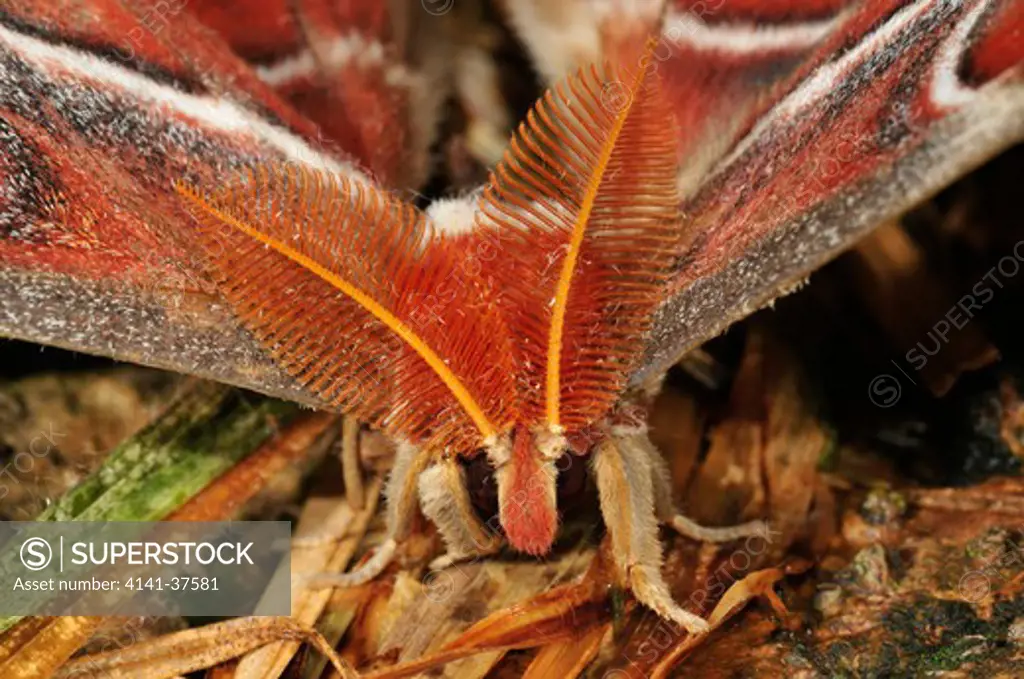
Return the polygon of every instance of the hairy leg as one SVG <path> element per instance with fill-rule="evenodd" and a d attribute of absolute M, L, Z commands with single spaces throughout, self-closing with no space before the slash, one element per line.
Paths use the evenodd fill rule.
<path fill-rule="evenodd" d="M 639 443 L 637 435 L 625 436 L 620 432 L 611 436 L 597 446 L 591 460 L 597 483 L 601 508 L 612 543 L 617 566 L 638 600 L 665 618 L 675 621 L 692 634 L 706 633 L 709 624 L 702 618 L 684 609 L 674 602 L 668 587 L 661 575 L 662 555 L 656 515 L 653 476 L 650 457 Z M 646 440 L 645 430 L 641 437 Z"/>
<path fill-rule="evenodd" d="M 446 554 L 431 562 L 431 569 L 441 569 L 457 562 L 496 552 L 501 546 L 501 537 L 479 521 L 473 510 L 472 503 L 466 485 L 464 470 L 455 460 L 443 460 L 431 466 L 420 475 L 418 482 L 420 505 L 425 516 L 438 527 L 446 547 Z"/>
<path fill-rule="evenodd" d="M 387 536 L 372 557 L 354 570 L 343 574 L 322 574 L 310 578 L 314 585 L 326 587 L 347 587 L 361 585 L 378 576 L 393 560 L 397 549 L 398 542 L 408 535 L 417 505 L 417 480 L 430 458 L 430 451 L 402 442 L 397 447 L 395 462 L 385 487 Z"/>
<path fill-rule="evenodd" d="M 732 526 L 718 527 L 708 527 L 700 525 L 678 512 L 672 500 L 671 485 L 671 474 L 663 457 L 647 436 L 646 427 L 638 427 L 627 430 L 613 428 L 613 432 L 624 438 L 628 438 L 648 457 L 651 470 L 656 514 L 661 522 L 671 527 L 682 535 L 697 541 L 717 543 L 753 536 L 765 536 L 767 527 L 764 521 L 757 520 Z"/>
<path fill-rule="evenodd" d="M 354 416 L 344 415 L 342 421 L 341 455 L 342 469 L 346 494 L 346 498 L 353 509 L 357 510 L 363 508 L 365 501 L 361 465 L 359 457 L 359 445 L 360 423 Z"/>

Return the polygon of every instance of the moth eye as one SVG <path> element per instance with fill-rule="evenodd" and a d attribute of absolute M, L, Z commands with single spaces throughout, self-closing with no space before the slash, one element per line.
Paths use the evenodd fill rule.
<path fill-rule="evenodd" d="M 582 496 L 593 490 L 588 465 L 583 457 L 566 452 L 556 463 L 558 474 L 557 486 L 560 505 L 564 501 L 568 503 L 574 503 Z"/>
<path fill-rule="evenodd" d="M 487 525 L 496 526 L 494 519 L 498 514 L 498 501 L 497 486 L 493 467 L 488 460 L 484 450 L 480 449 L 472 454 L 458 459 L 463 470 L 466 486 L 473 509 L 478 519 Z M 596 510 L 597 504 L 596 489 L 585 456 L 578 454 L 566 453 L 556 461 L 558 505 L 564 513 L 574 507 L 589 507 Z"/>
<path fill-rule="evenodd" d="M 478 518 L 485 523 L 498 514 L 498 503 L 497 486 L 494 474 L 494 469 L 490 463 L 484 450 L 480 449 L 469 456 L 460 458 L 471 503 Z"/>

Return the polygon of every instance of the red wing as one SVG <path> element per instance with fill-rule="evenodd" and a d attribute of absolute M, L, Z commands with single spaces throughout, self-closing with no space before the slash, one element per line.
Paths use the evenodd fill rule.
<path fill-rule="evenodd" d="M 635 379 L 659 372 L 683 353 L 778 296 L 872 228 L 906 210 L 993 155 L 1024 138 L 1024 42 L 1008 37 L 1024 31 L 1024 13 L 1019 2 L 987 0 L 963 2 L 872 0 L 848 17 L 795 75 L 781 97 L 746 125 L 748 131 L 681 207 L 693 217 L 692 238 L 673 283 L 672 298 L 661 310 L 644 366 Z"/>
<path fill-rule="evenodd" d="M 189 220 L 170 182 L 179 177 L 210 182 L 240 166 L 273 160 L 302 160 L 354 173 L 348 161 L 319 152 L 309 140 L 316 130 L 256 78 L 252 72 L 183 11 L 160 11 L 157 5 L 91 0 L 84 9 L 79 2 L 43 2 L 8 6 L 0 15 L 0 139 L 0 334 L 92 352 L 209 377 L 308 402 L 317 401 L 300 390 L 224 312 L 178 236 Z"/>
<path fill-rule="evenodd" d="M 806 64 L 816 48 L 828 40 L 856 4 L 855 0 L 816 0 L 800 2 L 767 2 L 763 0 L 721 0 L 714 2 L 699 0 L 674 0 L 666 10 L 661 29 L 662 42 L 659 48 L 660 70 L 680 126 L 679 151 L 682 163 L 680 185 L 684 195 L 690 195 L 712 166 L 735 142 L 756 112 L 768 106 L 778 97 L 780 84 Z"/>
<path fill-rule="evenodd" d="M 679 126 L 680 190 L 687 196 L 711 167 L 737 139 L 756 111 L 770 105 L 780 94 L 779 85 L 809 61 L 814 51 L 838 29 L 857 0 L 805 0 L 801 2 L 761 0 L 614 0 L 598 3 L 579 1 L 563 3 L 556 8 L 545 0 L 523 0 L 505 5 L 506 12 L 525 44 L 529 47 L 538 70 L 552 83 L 583 65 L 606 58 L 618 63 L 640 47 L 650 35 L 661 35 L 653 56 Z"/>
<path fill-rule="evenodd" d="M 593 423 L 612 406 L 643 347 L 643 340 L 680 244 L 681 226 L 677 207 L 675 142 L 677 135 L 653 65 L 636 69 L 636 58 L 623 70 L 587 68 L 549 91 L 527 117 L 495 171 L 480 203 L 482 238 L 495 239 L 502 256 L 494 271 L 517 351 L 517 370 L 526 423 L 545 423 L 577 431 Z"/>
<path fill-rule="evenodd" d="M 486 439 L 506 431 L 515 420 L 515 398 L 508 339 L 502 318 L 482 287 L 460 277 L 456 253 L 431 237 L 425 217 L 415 208 L 362 183 L 328 173 L 290 168 L 259 169 L 207 197 L 190 188 L 180 188 L 201 224 L 197 237 L 215 282 L 240 319 L 296 381 L 331 406 L 351 413 L 398 439 L 421 442 L 427 439 L 441 451 L 465 452 L 478 449 Z M 450 297 L 443 303 L 429 303 L 427 296 L 449 285 Z"/>
<path fill-rule="evenodd" d="M 428 78 L 430 63 L 420 63 L 414 48 L 415 36 L 399 30 L 417 19 L 431 19 L 435 25 L 444 19 L 429 16 L 418 6 L 406 8 L 398 3 L 344 0 L 261 0 L 257 7 L 249 0 L 223 0 L 215 3 L 195 3 L 188 6 L 198 19 L 220 33 L 238 54 L 253 64 L 257 76 L 318 126 L 328 142 L 355 156 L 383 186 L 415 188 L 424 182 L 429 169 L 428 152 L 434 137 L 444 79 Z M 430 62 L 433 58 L 427 53 L 422 60 Z"/>

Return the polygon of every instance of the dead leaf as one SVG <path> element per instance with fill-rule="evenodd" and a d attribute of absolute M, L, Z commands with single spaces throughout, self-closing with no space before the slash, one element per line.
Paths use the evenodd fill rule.
<path fill-rule="evenodd" d="M 308 643 L 329 658 L 335 669 L 346 679 L 355 679 L 359 676 L 346 665 L 316 631 L 289 618 L 279 617 L 261 617 L 257 618 L 241 618 L 175 633 L 113 651 L 85 656 L 69 662 L 55 676 L 59 679 L 134 679 L 143 675 L 149 679 L 169 679 L 187 673 L 209 668 L 273 642 L 285 640 Z"/>

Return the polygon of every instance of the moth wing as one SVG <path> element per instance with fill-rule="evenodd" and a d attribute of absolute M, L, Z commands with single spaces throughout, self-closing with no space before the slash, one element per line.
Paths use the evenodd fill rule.
<path fill-rule="evenodd" d="M 206 185 L 247 165 L 287 161 L 314 164 L 353 177 L 360 175 L 351 159 L 317 151 L 314 127 L 284 102 L 220 42 L 183 11 L 156 14 L 156 5 L 91 0 L 86 13 L 79 2 L 39 2 L 12 6 L 0 25 L 0 55 L 6 76 L 0 80 L 0 133 L 4 148 L 0 162 L 0 335 L 92 353 L 209 378 L 308 403 L 322 405 L 272 362 L 252 336 L 237 325 L 198 266 L 197 258 L 179 236 L 191 228 L 190 218 L 172 187 L 172 179 L 185 177 Z"/>
<path fill-rule="evenodd" d="M 671 284 L 670 297 L 660 310 L 643 365 L 633 377 L 635 383 L 668 367 L 688 350 L 795 287 L 812 272 L 875 227 L 914 206 L 975 167 L 1024 138 L 1024 44 L 1009 37 L 1024 29 L 1024 14 L 1019 3 L 979 0 L 961 3 L 917 2 L 870 2 L 845 15 L 802 66 L 788 79 L 771 105 L 762 105 L 743 127 L 743 133 L 680 206 L 691 219 L 688 241 Z"/>
<path fill-rule="evenodd" d="M 266 0 L 255 13 L 250 0 L 227 0 L 215 3 L 190 3 L 187 8 L 202 22 L 220 34 L 236 54 L 252 64 L 258 77 L 318 127 L 325 145 L 339 148 L 356 157 L 381 185 L 394 188 L 415 188 L 424 184 L 430 169 L 429 149 L 436 136 L 442 105 L 451 88 L 451 79 L 444 76 L 455 57 L 443 38 L 448 23 L 446 17 L 430 15 L 417 5 L 366 0 L 340 3 L 329 0 Z"/>

